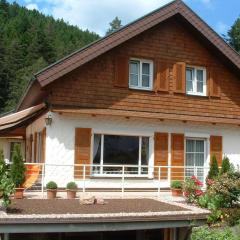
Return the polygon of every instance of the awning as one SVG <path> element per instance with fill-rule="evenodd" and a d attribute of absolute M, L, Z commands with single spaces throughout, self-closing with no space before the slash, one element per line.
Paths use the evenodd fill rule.
<path fill-rule="evenodd" d="M 46 110 L 46 104 L 42 103 L 42 104 L 37 105 L 21 111 L 14 113 L 8 115 L 1 118 L 0 119 L 0 133 L 10 130 L 11 130 L 17 127 L 22 126 L 41 114 Z"/>

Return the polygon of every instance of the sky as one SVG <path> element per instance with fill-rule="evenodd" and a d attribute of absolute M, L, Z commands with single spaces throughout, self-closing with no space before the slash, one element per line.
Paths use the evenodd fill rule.
<path fill-rule="evenodd" d="M 15 0 L 17 3 L 30 9 L 36 9 L 45 14 L 50 15 L 57 19 L 62 19 L 72 25 L 76 25 L 83 30 L 87 29 L 95 32 L 102 36 L 105 35 L 111 21 L 117 16 L 122 20 L 122 24 L 124 25 L 162 6 L 167 3 L 172 2 L 169 0 Z M 184 0 L 185 3 L 191 8 L 220 35 L 227 33 L 228 29 L 232 26 L 234 22 L 240 15 L 240 0 Z M 13 2 L 13 0 L 9 0 L 9 2 Z"/>

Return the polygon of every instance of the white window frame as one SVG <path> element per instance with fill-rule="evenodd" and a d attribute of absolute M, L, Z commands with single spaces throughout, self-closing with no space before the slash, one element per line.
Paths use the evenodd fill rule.
<path fill-rule="evenodd" d="M 142 59 L 135 58 L 131 58 L 129 62 L 129 87 L 130 89 L 147 90 L 151 91 L 153 88 L 153 62 L 152 60 Z M 131 76 L 130 69 L 130 63 L 133 61 L 138 61 L 140 65 L 139 67 L 138 80 L 138 86 L 131 85 L 130 80 L 130 74 Z M 150 71 L 149 78 L 149 87 L 146 87 L 142 86 L 142 67 L 143 63 L 145 63 L 149 64 Z"/>
<path fill-rule="evenodd" d="M 196 137 L 188 136 L 186 137 L 185 137 L 184 158 L 185 159 L 184 162 L 185 169 L 188 167 L 186 163 L 187 163 L 187 157 L 186 159 L 187 153 L 187 140 L 199 140 L 204 141 L 204 159 L 203 172 L 203 176 L 204 180 L 203 183 L 205 186 L 205 180 L 207 176 L 209 160 L 208 162 L 208 139 L 206 138 L 200 137 Z M 194 161 L 194 176 L 195 174 L 195 159 Z M 185 179 L 187 177 L 186 174 L 186 170 L 184 172 Z M 190 165 L 189 167 L 191 167 Z"/>
<path fill-rule="evenodd" d="M 186 74 L 187 72 L 188 67 L 189 68 L 194 70 L 193 88 L 193 91 L 188 91 L 187 88 L 187 74 L 186 75 L 186 92 L 188 95 L 203 96 L 207 96 L 207 86 L 206 73 L 206 69 L 205 67 L 193 66 L 190 65 L 186 66 Z M 203 92 L 197 92 L 197 70 L 199 70 L 203 71 Z"/>
<path fill-rule="evenodd" d="M 138 167 L 138 173 L 136 174 L 125 174 L 125 176 L 130 177 L 149 177 L 149 167 L 151 159 L 151 136 L 140 135 L 136 135 L 128 134 L 130 135 L 125 134 L 121 134 L 117 133 L 116 134 L 110 133 L 104 133 L 94 132 L 92 135 L 92 144 L 91 159 L 91 163 L 94 164 L 93 162 L 94 158 L 93 154 L 94 150 L 94 135 L 100 135 L 101 137 L 101 144 L 100 149 L 101 147 L 100 158 L 100 165 L 99 163 L 100 169 L 100 173 L 91 173 L 91 176 L 96 177 L 121 177 L 121 173 L 117 174 L 107 174 L 103 172 L 104 162 L 104 135 L 112 135 L 123 136 L 127 136 L 131 137 L 131 136 L 140 138 L 139 139 L 139 147 L 138 164 L 135 166 Z M 148 165 L 141 165 L 141 158 L 142 138 L 144 137 L 150 138 L 149 139 L 149 152 Z M 141 171 L 141 167 L 146 167 L 148 168 L 148 172 L 144 174 Z M 122 164 L 117 164 L 116 167 L 118 166 L 122 166 Z M 112 164 L 108 164 L 106 166 L 110 165 Z"/>

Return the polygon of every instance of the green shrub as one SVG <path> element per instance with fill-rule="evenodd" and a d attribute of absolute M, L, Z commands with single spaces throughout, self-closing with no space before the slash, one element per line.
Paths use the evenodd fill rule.
<path fill-rule="evenodd" d="M 4 160 L 3 152 L 4 151 L 0 150 L 0 190 L 1 194 L 0 198 L 4 199 L 3 200 L 3 206 L 6 207 L 11 203 L 10 196 L 14 191 L 14 184 L 10 175 L 9 169 L 7 167 Z"/>
<path fill-rule="evenodd" d="M 54 190 L 58 188 L 57 184 L 53 181 L 51 181 L 47 183 L 46 188 L 50 190 Z"/>
<path fill-rule="evenodd" d="M 22 155 L 21 152 L 20 145 L 15 145 L 14 147 L 13 158 L 13 162 L 11 166 L 11 176 L 15 185 L 15 187 L 20 187 L 23 183 L 25 179 L 25 167 L 23 161 Z"/>
<path fill-rule="evenodd" d="M 208 177 L 206 178 L 211 179 L 212 179 L 216 178 L 219 174 L 219 169 L 217 160 L 215 155 L 213 155 L 211 161 L 210 165 L 210 169 L 208 173 Z"/>
<path fill-rule="evenodd" d="M 231 171 L 231 166 L 229 158 L 225 156 L 222 161 L 222 164 L 220 172 L 221 175 L 225 173 L 227 173 Z"/>
<path fill-rule="evenodd" d="M 200 239 L 209 240 L 237 240 L 234 236 L 230 229 L 229 228 L 221 229 L 213 229 L 206 227 L 201 227 L 197 228 L 194 228 L 192 233 L 191 240 L 202 240 Z"/>
<path fill-rule="evenodd" d="M 182 189 L 182 182 L 177 180 L 173 181 L 171 183 L 171 188 L 176 189 Z"/>
<path fill-rule="evenodd" d="M 72 190 L 76 190 L 78 187 L 76 183 L 74 182 L 69 182 L 66 187 L 66 189 Z"/>
<path fill-rule="evenodd" d="M 239 207 L 231 208 L 223 209 L 224 219 L 225 222 L 230 226 L 234 226 L 240 224 L 240 207 L 238 206 Z"/>

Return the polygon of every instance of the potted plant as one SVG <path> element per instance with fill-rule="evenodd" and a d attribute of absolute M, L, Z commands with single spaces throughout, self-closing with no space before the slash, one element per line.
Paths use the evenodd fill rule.
<path fill-rule="evenodd" d="M 182 188 L 182 182 L 177 180 L 171 182 L 171 186 L 172 196 L 179 197 L 177 196 L 181 196 L 183 195 Z"/>
<path fill-rule="evenodd" d="M 76 198 L 77 188 L 77 184 L 74 182 L 69 182 L 66 187 L 67 194 L 67 198 L 70 199 L 74 199 Z"/>
<path fill-rule="evenodd" d="M 25 179 L 25 166 L 23 160 L 23 158 L 21 152 L 20 145 L 16 144 L 14 147 L 13 158 L 13 162 L 11 166 L 11 175 L 13 182 L 15 185 L 15 189 L 14 198 L 17 199 L 22 199 L 23 197 L 23 195 L 24 189 L 22 185 Z"/>
<path fill-rule="evenodd" d="M 51 182 L 48 182 L 46 186 L 47 190 L 47 197 L 48 199 L 52 199 L 56 198 L 57 192 L 57 188 L 58 188 L 57 184 L 53 181 L 49 181 Z"/>

